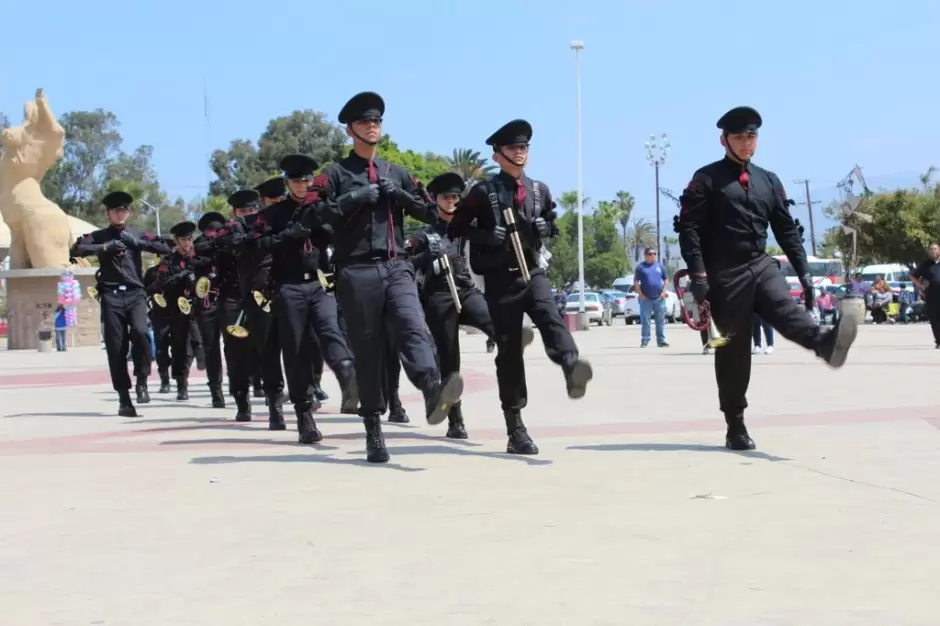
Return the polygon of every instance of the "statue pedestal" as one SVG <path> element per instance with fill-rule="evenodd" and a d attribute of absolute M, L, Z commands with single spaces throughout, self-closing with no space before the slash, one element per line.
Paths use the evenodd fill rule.
<path fill-rule="evenodd" d="M 63 269 L 30 269 L 0 272 L 0 278 L 6 281 L 8 332 L 7 349 L 12 350 L 39 350 L 38 332 L 40 328 L 53 328 L 55 311 L 58 299 L 58 284 L 62 277 Z M 100 310 L 98 302 L 88 295 L 86 288 L 95 284 L 95 268 L 73 268 L 73 275 L 81 286 L 82 298 L 77 308 L 77 325 L 67 330 L 67 346 L 72 347 L 100 345 Z"/>

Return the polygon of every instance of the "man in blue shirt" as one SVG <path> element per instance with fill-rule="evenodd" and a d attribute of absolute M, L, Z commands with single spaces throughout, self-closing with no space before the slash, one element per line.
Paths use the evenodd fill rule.
<path fill-rule="evenodd" d="M 665 337 L 664 329 L 665 323 L 665 300 L 667 291 L 668 277 L 665 267 L 658 261 L 656 251 L 650 248 L 645 249 L 645 260 L 637 266 L 634 278 L 634 289 L 639 298 L 641 323 L 641 347 L 646 347 L 650 341 L 650 318 L 651 314 L 655 317 L 656 335 L 658 347 L 668 347 Z"/>

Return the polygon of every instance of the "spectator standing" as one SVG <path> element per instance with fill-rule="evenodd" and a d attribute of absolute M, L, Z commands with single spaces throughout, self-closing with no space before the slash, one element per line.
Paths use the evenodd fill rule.
<path fill-rule="evenodd" d="M 67 324 L 65 307 L 63 305 L 59 304 L 55 310 L 54 321 L 54 326 L 56 350 L 60 352 L 63 352 L 67 350 L 66 345 Z"/>
<path fill-rule="evenodd" d="M 634 279 L 634 289 L 639 298 L 641 323 L 641 347 L 647 347 L 651 339 L 650 324 L 650 316 L 654 317 L 657 343 L 658 347 L 669 347 L 665 335 L 665 300 L 667 291 L 668 279 L 665 267 L 658 261 L 656 251 L 651 248 L 646 248 L 643 261 L 636 268 Z"/>

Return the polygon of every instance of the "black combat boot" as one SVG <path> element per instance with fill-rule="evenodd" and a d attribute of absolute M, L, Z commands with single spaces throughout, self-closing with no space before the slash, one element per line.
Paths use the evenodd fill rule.
<path fill-rule="evenodd" d="M 357 414 L 359 403 L 358 387 L 356 379 L 353 361 L 349 360 L 345 360 L 340 363 L 337 371 L 334 372 L 342 388 L 341 413 L 346 414 Z"/>
<path fill-rule="evenodd" d="M 448 415 L 448 427 L 445 437 L 451 439 L 468 439 L 468 434 L 465 428 L 464 421 L 462 414 L 461 404 L 457 403 L 452 406 Z"/>
<path fill-rule="evenodd" d="M 388 421 L 391 423 L 406 424 L 410 422 L 410 419 L 402 405 L 397 389 L 391 393 L 391 399 L 389 405 L 389 412 Z"/>
<path fill-rule="evenodd" d="M 220 385 L 214 385 L 210 387 L 211 404 L 212 408 L 217 408 L 221 409 L 226 408 L 225 398 Z"/>
<path fill-rule="evenodd" d="M 298 444 L 313 444 L 318 443 L 323 440 L 323 435 L 318 429 L 311 410 L 309 406 L 303 405 L 299 405 L 295 407 L 298 426 Z"/>
<path fill-rule="evenodd" d="M 119 392 L 119 408 L 118 415 L 122 417 L 139 417 L 132 402 L 129 390 L 124 390 Z"/>
<path fill-rule="evenodd" d="M 538 455 L 539 449 L 529 435 L 521 417 L 520 411 L 504 411 L 504 418 L 506 423 L 508 436 L 507 449 L 507 453 L 511 454 L 530 455 Z"/>
<path fill-rule="evenodd" d="M 188 379 L 185 377 L 180 377 L 176 379 L 177 387 L 177 401 L 184 401 L 189 400 L 188 387 Z"/>
<path fill-rule="evenodd" d="M 736 451 L 741 451 L 752 450 L 756 448 L 755 442 L 751 439 L 745 426 L 743 413 L 726 414 L 725 418 L 727 426 L 726 441 L 726 448 Z"/>
<path fill-rule="evenodd" d="M 237 410 L 235 418 L 235 422 L 248 422 L 252 420 L 251 408 L 248 391 L 246 390 L 240 390 L 232 393 L 232 395 L 235 401 Z"/>
<path fill-rule="evenodd" d="M 851 316 L 842 316 L 828 332 L 824 331 L 818 342 L 816 350 L 816 355 L 825 360 L 828 365 L 833 368 L 839 368 L 844 365 L 849 351 L 857 336 L 857 321 Z"/>
<path fill-rule="evenodd" d="M 321 384 L 321 376 L 315 376 L 313 383 L 313 395 L 316 400 L 322 404 L 324 402 L 329 399 L 329 395 L 322 389 Z"/>
<path fill-rule="evenodd" d="M 444 421 L 448 415 L 452 406 L 460 400 L 463 389 L 463 383 L 461 375 L 457 372 L 450 374 L 443 382 L 434 382 L 424 390 L 427 423 L 434 426 Z"/>
<path fill-rule="evenodd" d="M 137 404 L 146 404 L 152 402 L 149 394 L 147 377 L 138 377 L 136 384 L 136 388 Z"/>
<path fill-rule="evenodd" d="M 591 365 L 586 361 L 579 359 L 576 354 L 567 354 L 563 359 L 562 367 L 565 375 L 567 390 L 569 398 L 574 399 L 580 399 L 585 395 L 587 384 L 593 379 L 593 371 Z"/>
<path fill-rule="evenodd" d="M 161 384 L 158 393 L 164 394 L 169 393 L 171 390 L 169 373 L 162 369 L 159 373 Z"/>
<path fill-rule="evenodd" d="M 366 442 L 367 462 L 372 463 L 385 463 L 389 461 L 389 454 L 385 444 L 384 436 L 381 427 L 381 420 L 380 416 L 363 417 L 363 421 L 366 431 Z"/>
<path fill-rule="evenodd" d="M 269 397 L 267 400 L 269 416 L 269 425 L 268 429 L 272 431 L 281 431 L 286 430 L 286 425 L 283 414 L 282 408 L 282 404 L 279 400 L 279 394 Z"/>

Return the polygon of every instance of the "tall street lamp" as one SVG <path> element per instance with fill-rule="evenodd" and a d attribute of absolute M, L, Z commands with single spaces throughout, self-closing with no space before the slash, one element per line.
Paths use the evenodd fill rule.
<path fill-rule="evenodd" d="M 582 41 L 575 40 L 570 43 L 570 47 L 575 53 L 576 101 L 577 187 L 578 235 L 579 304 L 579 312 L 578 325 L 579 329 L 587 327 L 585 309 L 584 244 L 583 239 L 583 178 L 582 155 L 581 124 L 581 91 L 580 68 L 580 52 L 584 47 Z"/>
<path fill-rule="evenodd" d="M 664 132 L 659 139 L 651 134 L 645 145 L 647 149 L 647 158 L 655 173 L 655 199 L 656 221 L 656 234 L 657 240 L 656 244 L 657 258 L 661 259 L 660 253 L 661 249 L 660 215 L 659 172 L 660 167 L 664 164 L 671 145 L 666 134 Z"/>

